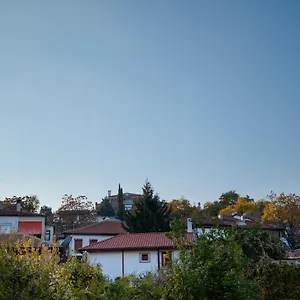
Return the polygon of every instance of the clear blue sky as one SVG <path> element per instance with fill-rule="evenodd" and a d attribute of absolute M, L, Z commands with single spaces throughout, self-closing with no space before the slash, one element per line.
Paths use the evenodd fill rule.
<path fill-rule="evenodd" d="M 300 142 L 299 138 L 300 90 L 300 1 L 222 1 L 163 1 L 159 0 L 145 1 L 100 0 L 78 1 L 0 1 L 0 198 L 16 195 L 37 194 L 42 203 L 58 208 L 63 193 L 84 194 L 94 201 L 100 201 L 110 188 L 116 193 L 118 182 L 129 192 L 139 192 L 146 178 L 152 182 L 156 191 L 165 199 L 179 198 L 182 194 L 193 202 L 215 201 L 222 192 L 235 188 L 239 193 L 261 198 L 271 191 L 300 193 Z"/>

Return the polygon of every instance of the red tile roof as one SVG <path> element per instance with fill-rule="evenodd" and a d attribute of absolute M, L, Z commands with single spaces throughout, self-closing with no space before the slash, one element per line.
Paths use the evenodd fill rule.
<path fill-rule="evenodd" d="M 173 241 L 167 237 L 166 233 L 126 233 L 112 237 L 103 241 L 98 242 L 88 246 L 81 248 L 80 251 L 112 251 L 129 250 L 148 249 L 146 250 L 155 249 L 173 249 L 174 245 Z M 193 233 L 187 235 L 187 239 L 190 243 L 193 240 Z"/>
<path fill-rule="evenodd" d="M 125 230 L 124 223 L 120 221 L 118 221 L 104 220 L 104 221 L 97 223 L 84 227 L 65 232 L 65 234 L 89 235 L 115 235 L 122 234 L 128 232 Z"/>

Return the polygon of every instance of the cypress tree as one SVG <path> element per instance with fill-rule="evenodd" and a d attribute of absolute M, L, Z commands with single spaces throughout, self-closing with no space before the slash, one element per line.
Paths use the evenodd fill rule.
<path fill-rule="evenodd" d="M 119 183 L 118 194 L 118 208 L 117 215 L 119 219 L 123 221 L 124 219 L 124 203 L 123 190 L 120 185 Z"/>
<path fill-rule="evenodd" d="M 126 217 L 126 223 L 128 227 L 128 231 L 137 233 L 142 232 L 166 232 L 170 230 L 170 226 L 169 225 L 171 217 L 170 211 L 166 203 L 162 202 L 157 194 L 154 194 L 154 191 L 149 181 L 147 181 L 143 188 L 143 194 L 141 199 L 136 202 L 136 210 L 127 212 Z"/>

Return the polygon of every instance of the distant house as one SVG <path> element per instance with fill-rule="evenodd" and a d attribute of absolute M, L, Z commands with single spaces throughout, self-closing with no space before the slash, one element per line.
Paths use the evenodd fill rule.
<path fill-rule="evenodd" d="M 80 252 L 87 252 L 88 254 L 90 264 L 95 265 L 100 264 L 104 274 L 110 277 L 111 279 L 132 274 L 140 274 L 148 272 L 154 272 L 165 266 L 169 257 L 174 258 L 178 257 L 178 252 L 174 247 L 173 241 L 167 237 L 166 233 L 125 233 L 90 245 L 80 249 Z M 192 242 L 193 238 L 192 234 L 188 234 L 187 238 L 189 242 Z"/>
<path fill-rule="evenodd" d="M 136 206 L 136 202 L 140 199 L 141 199 L 142 195 L 141 194 L 131 193 L 125 192 L 127 193 L 123 193 L 123 203 L 125 211 L 132 210 L 134 210 Z M 113 195 L 111 194 L 111 190 L 108 190 L 108 194 L 107 196 L 110 201 L 111 204 L 115 211 L 116 212 L 117 212 L 118 206 L 118 195 Z M 97 203 L 96 201 L 96 211 L 98 211 L 100 207 L 100 203 Z"/>
<path fill-rule="evenodd" d="M 69 240 L 70 246 L 70 253 L 71 255 L 77 252 L 81 248 L 98 242 L 112 237 L 116 235 L 128 232 L 125 230 L 124 223 L 117 219 L 111 219 L 107 218 L 102 221 L 91 225 L 69 231 L 64 232 L 64 237 L 68 236 L 72 239 Z"/>
<path fill-rule="evenodd" d="M 51 242 L 53 239 L 53 226 L 45 226 L 45 216 L 40 214 L 22 211 L 20 210 L 12 210 L 0 209 L 0 233 L 5 234 L 17 233 L 26 235 L 33 236 L 42 240 L 43 241 Z M 21 206 L 17 206 L 18 208 Z"/>
<path fill-rule="evenodd" d="M 247 218 L 239 217 L 238 218 L 236 214 L 233 216 L 220 215 L 217 217 L 199 217 L 193 224 L 191 219 L 189 217 L 187 220 L 188 232 L 197 231 L 201 233 L 204 227 L 204 232 L 210 231 L 210 228 L 223 228 L 227 227 L 238 226 L 246 229 L 249 228 L 258 227 L 269 232 L 272 235 L 281 239 L 284 235 L 284 228 L 271 224 L 267 224 L 257 221 L 257 219 L 248 217 Z"/>

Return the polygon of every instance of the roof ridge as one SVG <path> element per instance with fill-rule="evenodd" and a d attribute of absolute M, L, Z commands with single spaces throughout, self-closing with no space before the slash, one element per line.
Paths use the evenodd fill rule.
<path fill-rule="evenodd" d="M 97 242 L 92 244 L 93 246 L 100 245 L 100 244 L 109 240 L 111 240 L 118 237 L 120 235 L 124 235 L 128 233 L 122 233 L 124 234 L 119 234 L 103 240 Z M 79 249 L 80 250 L 85 250 L 85 248 L 88 248 L 92 245 L 89 245 L 85 246 Z"/>

